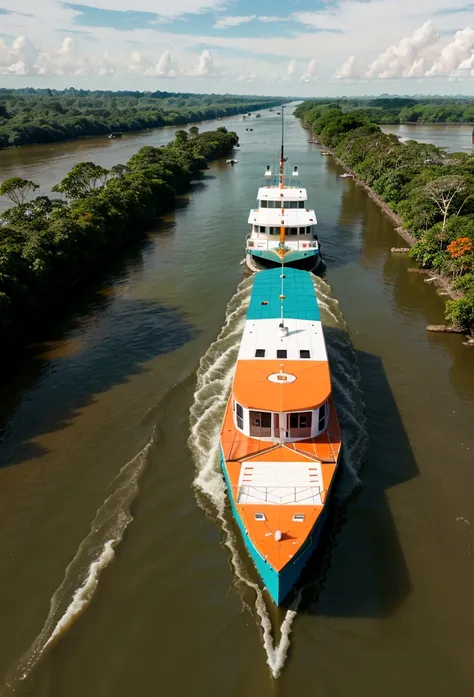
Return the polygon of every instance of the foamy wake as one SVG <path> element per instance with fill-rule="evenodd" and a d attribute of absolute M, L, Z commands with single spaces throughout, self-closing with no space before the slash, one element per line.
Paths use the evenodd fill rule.
<path fill-rule="evenodd" d="M 280 639 L 276 644 L 269 613 L 262 590 L 248 575 L 239 555 L 234 534 L 225 516 L 226 500 L 226 487 L 221 473 L 219 436 L 220 428 L 231 385 L 250 296 L 253 278 L 242 281 L 228 306 L 225 323 L 218 337 L 201 360 L 197 375 L 197 384 L 194 401 L 191 410 L 191 433 L 189 443 L 194 455 L 197 473 L 194 484 L 212 504 L 223 534 L 224 543 L 229 550 L 237 584 L 243 584 L 255 592 L 255 609 L 261 627 L 263 644 L 272 676 L 277 679 L 284 666 L 290 645 L 290 635 L 301 597 L 301 591 L 296 597 L 292 605 L 287 611 L 279 631 Z M 358 372 L 356 358 L 346 333 L 346 327 L 338 304 L 331 295 L 329 286 L 320 279 L 315 279 L 315 285 L 320 303 L 323 322 L 328 329 L 328 348 L 333 372 L 335 397 L 340 413 L 344 435 L 348 475 L 344 490 L 349 491 L 358 483 L 357 474 L 359 459 L 358 449 L 363 441 L 363 414 L 362 401 L 358 384 Z M 209 514 L 208 508 L 198 496 L 199 502 Z"/>
<path fill-rule="evenodd" d="M 100 573 L 108 566 L 115 556 L 115 548 L 121 541 L 125 530 L 133 519 L 129 508 L 139 491 L 138 481 L 147 461 L 147 454 L 152 444 L 153 438 L 132 460 L 125 464 L 109 486 L 114 489 L 98 510 L 88 535 L 81 543 L 74 557 L 66 569 L 64 579 L 51 598 L 49 613 L 42 629 L 27 651 L 9 672 L 4 688 L 14 689 L 16 684 L 26 678 L 47 650 L 66 633 L 91 602 L 99 582 Z"/>

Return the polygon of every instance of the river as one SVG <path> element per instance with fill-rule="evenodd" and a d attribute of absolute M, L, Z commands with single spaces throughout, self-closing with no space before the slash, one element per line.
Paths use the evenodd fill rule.
<path fill-rule="evenodd" d="M 241 265 L 248 213 L 266 164 L 272 162 L 279 135 L 278 119 L 267 113 L 250 127 L 235 117 L 223 121 L 242 136 L 237 167 L 215 162 L 170 216 L 113 260 L 101 279 L 90 285 L 38 338 L 3 369 L 0 403 L 0 618 L 0 694 L 40 697 L 184 696 L 203 697 L 306 697 L 309 693 L 324 697 L 447 697 L 471 697 L 474 689 L 472 580 L 474 576 L 473 533 L 474 376 L 472 351 L 462 345 L 462 336 L 427 334 L 426 324 L 442 322 L 444 302 L 405 257 L 389 253 L 400 241 L 389 220 L 353 181 L 340 179 L 341 169 L 306 140 L 308 136 L 295 119 L 287 116 L 288 165 L 297 164 L 317 213 L 328 281 L 317 280 L 346 452 L 323 548 L 309 569 L 298 608 L 267 607 L 228 513 L 215 455 L 217 434 L 251 285 Z M 58 179 L 83 155 L 82 144 L 61 144 L 50 161 L 29 161 L 25 148 L 22 168 L 39 182 L 54 165 Z M 95 162 L 124 161 L 144 140 L 95 145 Z M 165 135 L 151 132 L 150 142 Z"/>
<path fill-rule="evenodd" d="M 444 148 L 449 152 L 463 152 L 472 153 L 473 147 L 472 135 L 473 133 L 473 125 L 463 124 L 402 124 L 400 125 L 382 125 L 381 128 L 385 133 L 392 133 L 398 136 L 403 142 L 407 140 L 415 140 L 426 143 L 433 143 L 438 146 Z"/>

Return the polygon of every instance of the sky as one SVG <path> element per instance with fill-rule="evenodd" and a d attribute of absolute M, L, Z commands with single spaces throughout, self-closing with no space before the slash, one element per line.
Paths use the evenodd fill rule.
<path fill-rule="evenodd" d="M 71 3 L 60 0 L 0 0 L 0 87 L 36 87 L 156 90 L 248 94 L 302 97 L 387 94 L 474 94 L 474 4 L 460 0 L 294 0 L 290 3 L 277 0 L 80 0 Z"/>

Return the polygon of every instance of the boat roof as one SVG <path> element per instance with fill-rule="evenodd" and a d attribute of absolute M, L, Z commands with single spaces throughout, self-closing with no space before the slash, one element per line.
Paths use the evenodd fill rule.
<path fill-rule="evenodd" d="M 269 208 L 261 208 L 259 209 L 251 209 L 248 220 L 249 224 L 257 224 L 261 225 L 276 226 L 280 227 L 282 225 L 286 227 L 299 226 L 306 226 L 318 223 L 314 209 L 284 209 L 284 214 L 282 214 L 281 209 Z"/>
<path fill-rule="evenodd" d="M 248 409 L 278 412 L 287 412 L 314 409 L 327 400 L 331 393 L 331 381 L 326 348 L 315 290 L 310 273 L 285 267 L 284 290 L 284 324 L 288 331 L 284 336 L 280 330 L 281 314 L 280 296 L 281 290 L 281 268 L 256 273 L 236 368 L 233 386 L 234 398 Z"/>
<path fill-rule="evenodd" d="M 297 187 L 285 187 L 281 189 L 277 186 L 267 186 L 259 188 L 257 196 L 258 200 L 278 200 L 282 199 L 287 200 L 307 200 L 307 192 L 305 188 Z"/>

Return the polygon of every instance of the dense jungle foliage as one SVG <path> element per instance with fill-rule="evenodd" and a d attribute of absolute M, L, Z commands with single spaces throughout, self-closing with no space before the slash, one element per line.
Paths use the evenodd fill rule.
<path fill-rule="evenodd" d="M 186 191 L 190 183 L 211 160 L 229 154 L 238 141 L 237 135 L 223 128 L 199 134 L 196 125 L 189 132 L 177 131 L 175 139 L 167 145 L 158 148 L 146 146 L 132 156 L 126 165 L 116 165 L 109 171 L 91 162 L 78 163 L 53 190 L 65 195 L 65 199 L 52 199 L 43 195 L 28 201 L 37 184 L 20 178 L 12 178 L 0 184 L 0 195 L 9 197 L 14 205 L 0 216 L 0 329 L 4 332 L 10 325 L 22 322 L 44 308 L 57 297 L 61 297 L 75 282 L 105 260 L 108 254 L 132 234 L 136 234 L 172 205 L 176 195 Z"/>
<path fill-rule="evenodd" d="M 380 97 L 376 98 L 358 98 L 324 99 L 312 100 L 313 106 L 338 105 L 346 112 L 355 113 L 359 116 L 364 117 L 377 124 L 396 124 L 421 123 L 425 124 L 440 123 L 474 123 L 474 99 L 457 97 L 450 98 L 436 97 L 418 99 L 405 97 Z"/>
<path fill-rule="evenodd" d="M 0 89 L 0 147 L 56 142 L 79 137 L 133 131 L 171 125 L 182 125 L 207 119 L 218 118 L 279 105 L 282 99 L 211 94 L 203 95 L 184 93 L 155 92 L 151 93 L 71 90 L 62 91 L 46 89 L 40 90 L 29 89 L 15 90 Z"/>
<path fill-rule="evenodd" d="M 465 329 L 474 330 L 474 156 L 466 153 L 447 153 L 434 145 L 409 141 L 402 144 L 395 135 L 384 134 L 377 125 L 359 114 L 343 111 L 339 104 L 314 106 L 314 102 L 305 102 L 298 107 L 295 114 L 316 133 L 327 146 L 402 219 L 403 225 L 417 240 L 409 254 L 423 266 L 452 279 L 454 288 L 463 293 L 463 298 L 447 301 L 446 317 L 448 321 Z"/>

